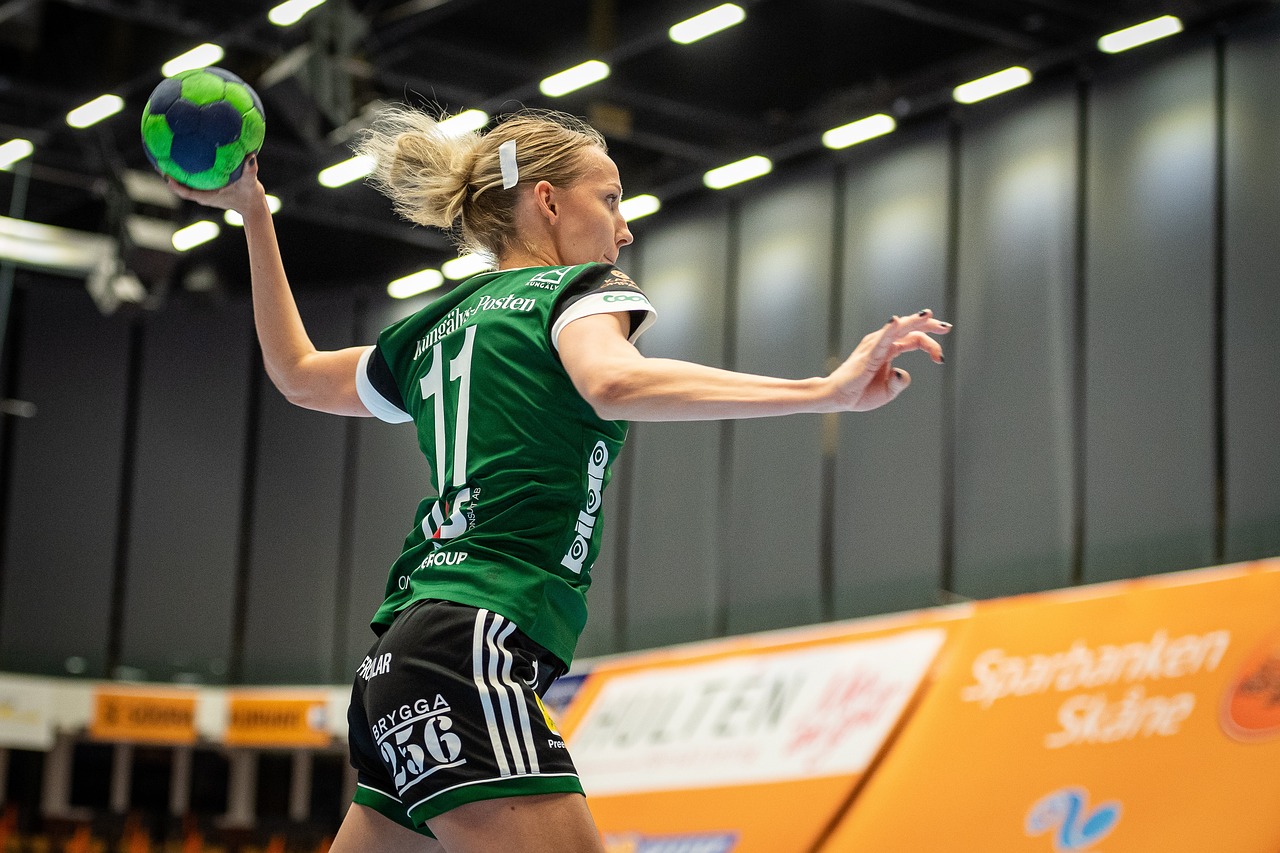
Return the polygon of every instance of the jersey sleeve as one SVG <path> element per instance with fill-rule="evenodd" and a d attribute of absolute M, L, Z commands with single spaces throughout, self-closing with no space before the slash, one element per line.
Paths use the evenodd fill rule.
<path fill-rule="evenodd" d="M 572 321 L 596 314 L 629 312 L 631 319 L 629 339 L 633 344 L 656 320 L 656 312 L 639 286 L 623 272 L 607 265 L 601 265 L 586 272 L 568 286 L 558 301 L 551 318 L 551 337 L 553 346 L 558 353 L 558 341 L 561 331 Z"/>
<path fill-rule="evenodd" d="M 359 397 L 369 411 L 380 420 L 390 423 L 404 423 L 412 420 L 412 416 L 406 411 L 403 399 L 390 368 L 379 346 L 374 345 L 367 348 L 359 360 L 356 372 L 356 386 Z"/>

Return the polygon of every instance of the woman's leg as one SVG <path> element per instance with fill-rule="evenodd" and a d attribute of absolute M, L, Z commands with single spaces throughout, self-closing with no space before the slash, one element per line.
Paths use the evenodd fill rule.
<path fill-rule="evenodd" d="M 438 842 L 404 827 L 385 817 L 369 807 L 354 803 L 350 807 L 330 848 L 330 853 L 443 853 L 444 849 Z"/>
<path fill-rule="evenodd" d="M 449 853 L 603 853 L 604 847 L 584 797 L 580 794 L 564 793 L 560 794 L 528 795 L 478 801 L 462 805 L 429 820 L 428 825 Z"/>

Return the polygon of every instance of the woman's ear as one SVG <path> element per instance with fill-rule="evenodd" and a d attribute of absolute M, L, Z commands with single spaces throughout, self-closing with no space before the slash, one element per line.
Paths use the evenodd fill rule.
<path fill-rule="evenodd" d="M 550 224 L 554 224 L 558 217 L 555 196 L 555 188 L 547 181 L 543 180 L 536 183 L 533 189 L 533 195 L 537 212 Z"/>

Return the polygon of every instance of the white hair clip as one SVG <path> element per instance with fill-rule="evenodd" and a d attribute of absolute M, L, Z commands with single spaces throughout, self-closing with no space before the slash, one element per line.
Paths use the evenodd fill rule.
<path fill-rule="evenodd" d="M 512 139 L 500 144 L 498 151 L 503 182 L 503 189 L 509 189 L 516 186 L 519 181 L 519 176 L 516 157 L 516 142 Z"/>

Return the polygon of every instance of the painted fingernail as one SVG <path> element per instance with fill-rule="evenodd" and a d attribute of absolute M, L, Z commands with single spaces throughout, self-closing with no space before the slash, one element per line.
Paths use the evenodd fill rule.
<path fill-rule="evenodd" d="M 928 309 L 926 309 L 919 312 L 918 311 L 918 316 L 924 317 L 925 316 L 929 313 Z"/>
<path fill-rule="evenodd" d="M 900 369 L 894 369 L 894 376 L 901 380 L 904 376 L 904 372 Z"/>
<path fill-rule="evenodd" d="M 940 321 L 940 325 L 945 328 L 952 328 L 954 325 L 947 322 L 944 322 Z"/>
<path fill-rule="evenodd" d="M 945 363 L 945 356 L 940 355 L 938 359 L 938 363 Z"/>

